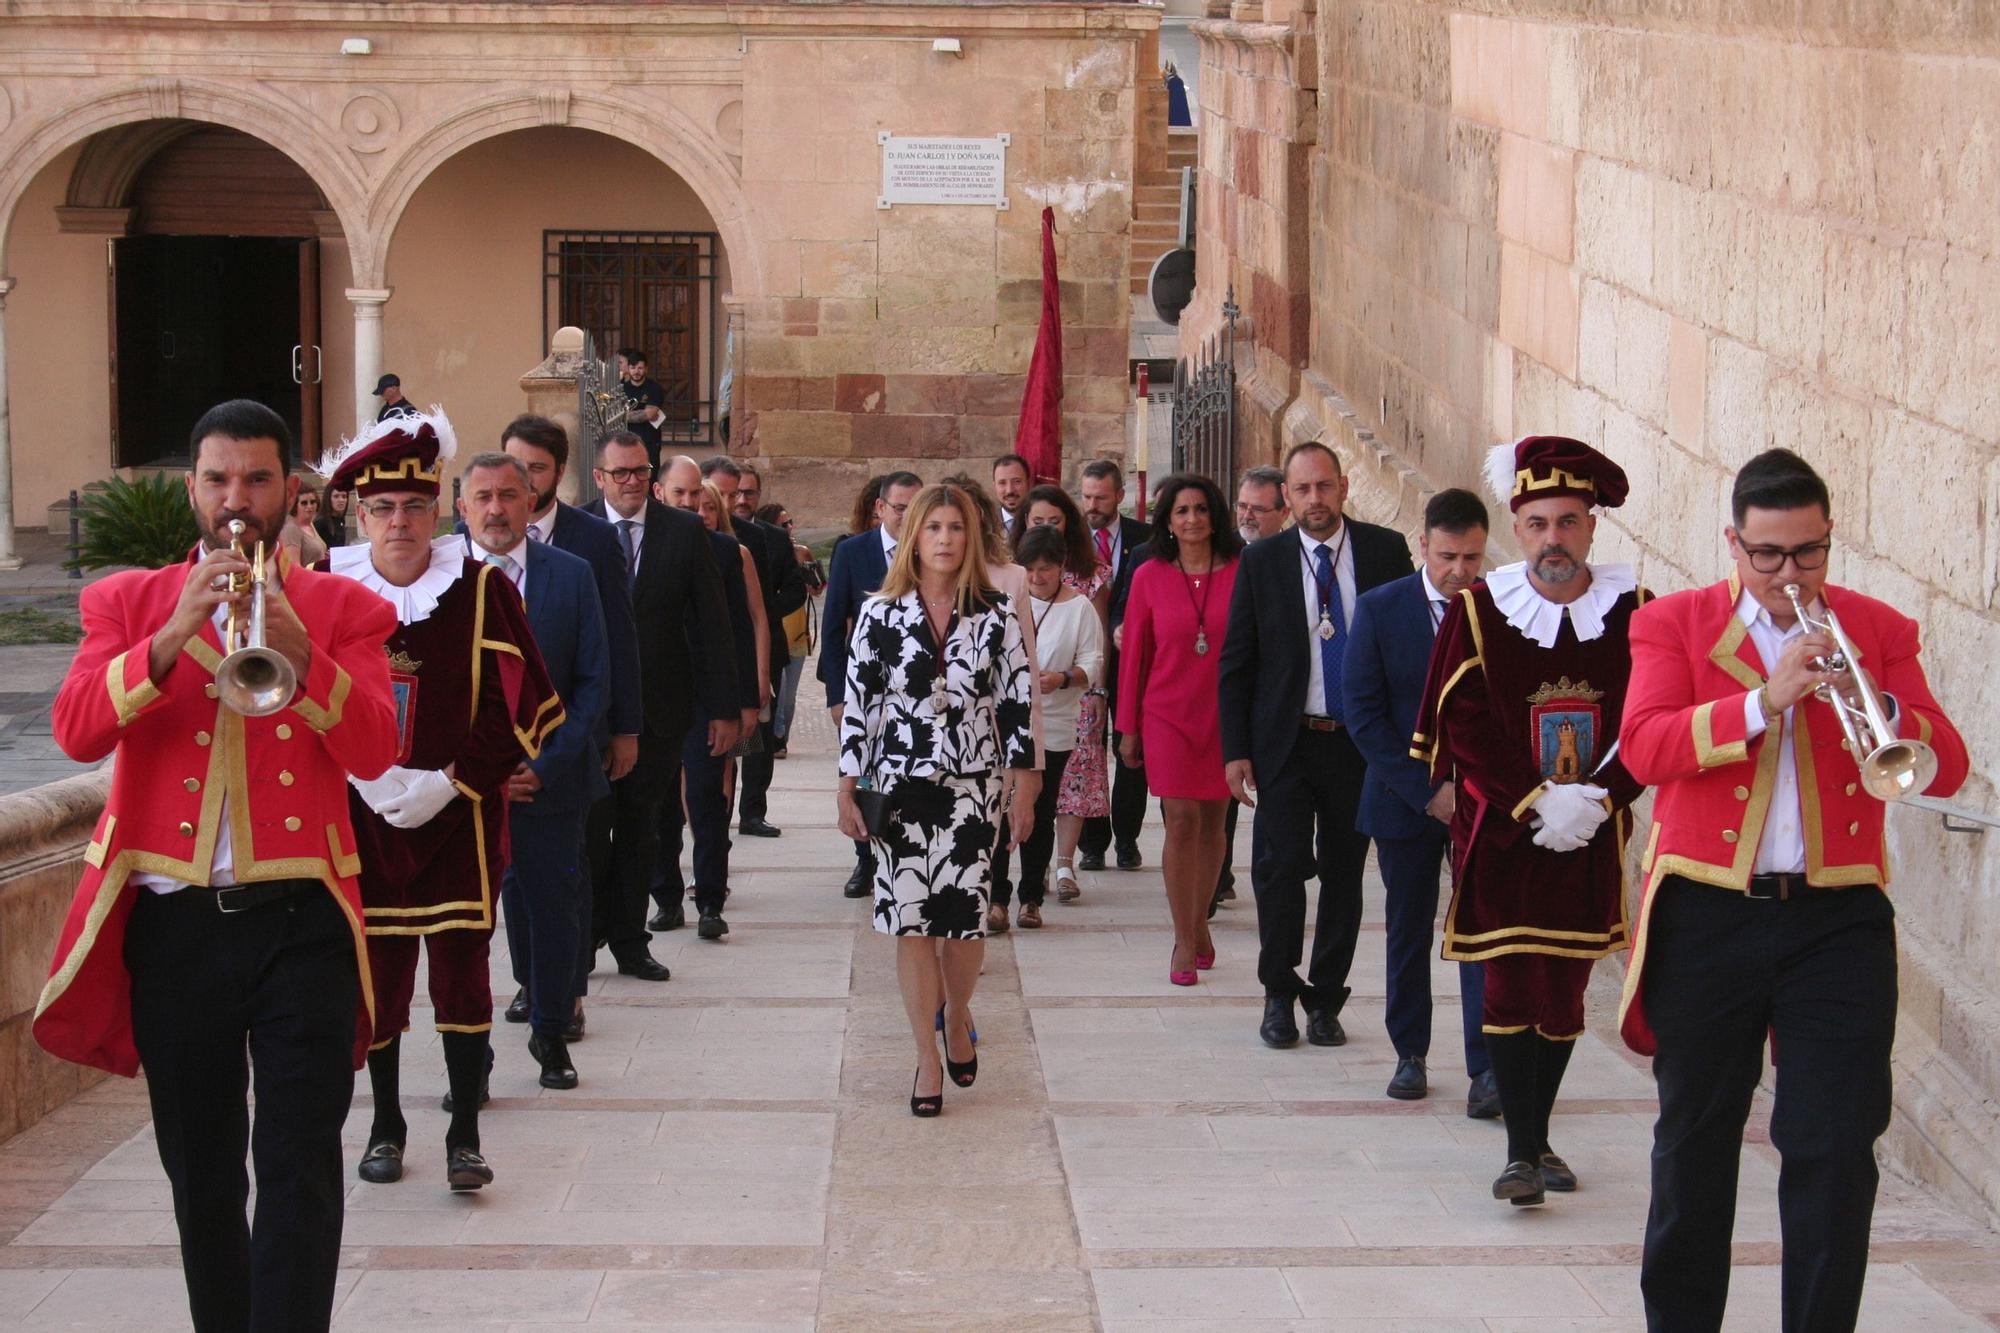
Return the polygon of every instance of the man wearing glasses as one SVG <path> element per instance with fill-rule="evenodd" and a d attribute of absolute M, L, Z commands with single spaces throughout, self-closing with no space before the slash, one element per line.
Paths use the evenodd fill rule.
<path fill-rule="evenodd" d="M 1243 542 L 1247 545 L 1281 531 L 1289 512 L 1284 499 L 1284 474 L 1275 466 L 1261 465 L 1245 470 L 1240 483 L 1235 508 L 1236 523 Z"/>
<path fill-rule="evenodd" d="M 1864 791 L 1833 705 L 1816 694 L 1824 686 L 1853 697 L 1856 680 L 1824 669 L 1836 643 L 1799 620 L 1787 586 L 1815 620 L 1832 611 L 1858 651 L 1898 737 L 1929 743 L 1938 761 L 1928 795 L 1951 796 L 1968 773 L 1966 746 L 1932 695 L 1919 661 L 1918 625 L 1886 604 L 1825 582 L 1833 526 L 1826 484 L 1797 454 L 1773 449 L 1749 461 L 1735 478 L 1727 539 L 1735 567 L 1726 581 L 1659 599 L 1634 615 L 1622 759 L 1635 780 L 1658 787 L 1641 914 L 1625 985 L 1621 1030 L 1631 1048 L 1653 1057 L 1660 1102 L 1641 1283 L 1650 1329 L 1675 1331 L 1720 1328 L 1727 1302 L 1739 1151 L 1768 1036 L 1778 1072 L 1769 1138 L 1779 1152 L 1784 1329 L 1853 1329 L 1861 1299 L 1878 1173 L 1872 1147 L 1891 1119 L 1891 1046 L 1898 998 L 1894 913 L 1885 895 L 1884 805 Z"/>

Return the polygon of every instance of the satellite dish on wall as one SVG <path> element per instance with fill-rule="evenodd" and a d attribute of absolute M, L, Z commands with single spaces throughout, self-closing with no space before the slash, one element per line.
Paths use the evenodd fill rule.
<path fill-rule="evenodd" d="M 1195 285 L 1195 252 L 1185 247 L 1164 252 L 1155 263 L 1147 280 L 1147 292 L 1158 318 L 1170 325 L 1177 325 L 1182 312 L 1191 300 Z"/>

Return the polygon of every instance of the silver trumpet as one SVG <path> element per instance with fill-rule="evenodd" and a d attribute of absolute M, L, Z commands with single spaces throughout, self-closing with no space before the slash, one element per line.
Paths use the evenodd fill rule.
<path fill-rule="evenodd" d="M 1852 673 L 1860 704 L 1852 703 L 1828 681 L 1820 684 L 1814 693 L 1834 709 L 1859 767 L 1861 784 L 1869 794 L 1887 803 L 1923 793 L 1935 777 L 1938 762 L 1933 748 L 1922 741 L 1898 738 L 1890 723 L 1880 694 L 1872 681 L 1859 671 L 1860 655 L 1830 607 L 1820 619 L 1808 614 L 1796 583 L 1783 587 L 1800 623 L 1809 631 L 1825 632 L 1835 643 L 1835 653 L 1815 660 L 1815 669 L 1834 674 Z"/>
<path fill-rule="evenodd" d="M 287 657 L 265 645 L 266 554 L 262 540 L 255 544 L 250 575 L 230 575 L 231 592 L 251 591 L 251 603 L 248 617 L 240 620 L 233 603 L 225 625 L 224 644 L 226 655 L 215 670 L 219 701 L 241 716 L 262 717 L 276 713 L 289 704 L 296 690 L 296 672 Z M 232 553 L 243 556 L 242 538 L 247 525 L 238 518 L 228 522 Z"/>

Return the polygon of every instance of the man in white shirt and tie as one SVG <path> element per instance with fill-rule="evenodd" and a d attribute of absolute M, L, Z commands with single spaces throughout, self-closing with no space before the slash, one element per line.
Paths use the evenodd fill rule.
<path fill-rule="evenodd" d="M 994 497 L 1001 510 L 1003 525 L 1011 538 L 1032 482 L 1031 470 L 1025 459 L 1017 453 L 1008 453 L 997 459 L 992 468 L 992 480 Z"/>

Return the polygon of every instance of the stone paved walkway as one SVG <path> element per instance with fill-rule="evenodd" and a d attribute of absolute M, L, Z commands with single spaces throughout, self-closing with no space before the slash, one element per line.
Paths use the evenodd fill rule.
<path fill-rule="evenodd" d="M 498 1062 L 483 1133 L 499 1182 L 481 1194 L 453 1197 L 441 1186 L 442 1072 L 434 1038 L 419 1034 L 405 1064 L 414 1166 L 400 1186 L 352 1185 L 337 1320 L 341 1329 L 557 1329 L 584 1325 L 671 1330 L 1285 1330 L 1640 1330 L 1636 1273 L 1652 1102 L 1647 1075 L 1596 1031 L 1579 1047 L 1553 1138 L 1583 1176 L 1583 1190 L 1537 1210 L 1513 1210 L 1486 1197 L 1503 1152 L 1500 1126 L 1463 1118 L 1464 1075 L 1448 1040 L 1435 1051 L 1433 1100 L 1403 1105 L 1380 1096 L 1393 1064 L 1382 1030 L 1379 886 L 1374 889 L 1344 1048 L 1270 1051 L 1258 1044 L 1253 910 L 1241 902 L 1217 918 L 1220 964 L 1192 991 L 1169 986 L 1156 827 L 1144 842 L 1147 871 L 1088 875 L 1080 904 L 1049 907 L 1050 928 L 994 941 L 975 1007 L 983 1059 L 975 1090 L 949 1089 L 943 1119 L 918 1123 L 906 1113 L 912 1065 L 888 947 L 838 891 L 850 854 L 831 829 L 823 714 L 778 770 L 778 841 L 740 840 L 729 940 L 706 945 L 684 930 L 656 941 L 675 978 L 656 986 L 598 972 L 575 1092 L 539 1090 L 520 1027 L 497 1026 Z M 149 1138 L 142 1087 L 114 1080 L 0 1147 L 0 1328 L 186 1328 L 170 1206 Z M 1898 1331 L 2000 1328 L 2000 1250 L 1993 1235 L 1886 1180 L 1863 1326 Z M 1775 1161 L 1761 1142 L 1745 1149 L 1732 1328 L 1776 1329 Z M 350 1166 L 360 1153 L 369 1115 L 364 1078 L 347 1134 Z M 496 993 L 512 994 L 504 959 L 495 957 Z M 1608 978 L 1601 978 L 1593 1015 L 1609 1016 Z"/>

